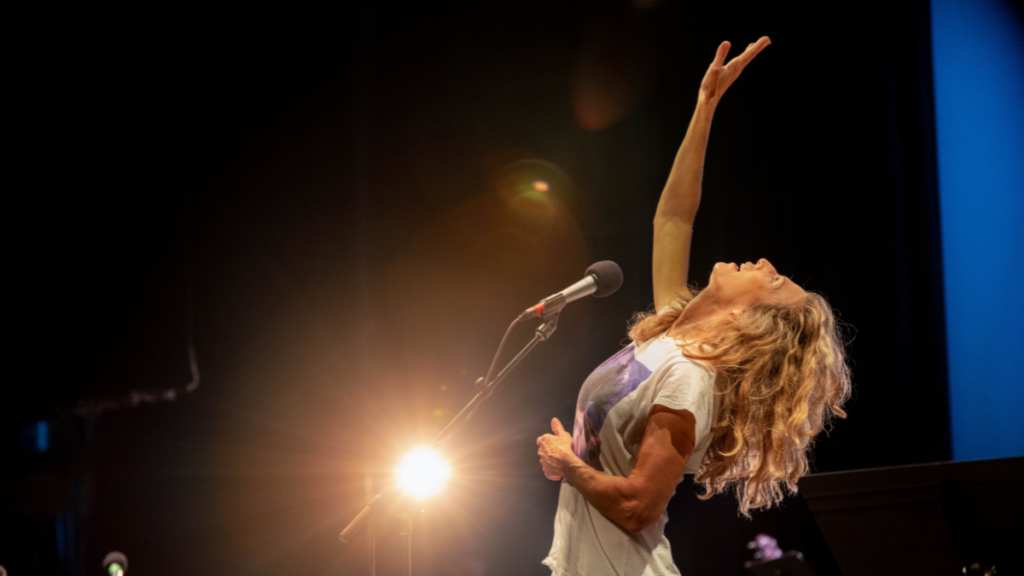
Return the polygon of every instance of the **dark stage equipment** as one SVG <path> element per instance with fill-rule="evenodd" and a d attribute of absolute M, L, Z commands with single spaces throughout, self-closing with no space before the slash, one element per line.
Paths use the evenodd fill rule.
<path fill-rule="evenodd" d="M 804 562 L 802 554 L 796 550 L 785 554 L 778 558 L 761 562 L 749 562 L 745 564 L 746 571 L 752 576 L 817 576 L 813 569 Z"/>
<path fill-rule="evenodd" d="M 766 534 L 758 534 L 753 541 L 748 543 L 747 547 L 755 551 L 755 559 L 744 563 L 747 573 L 753 576 L 817 576 L 813 569 L 805 562 L 801 551 L 793 550 L 783 553 L 779 547 L 776 539 Z"/>
<path fill-rule="evenodd" d="M 1011 555 L 1024 534 L 1019 522 L 1024 510 L 1024 457 L 953 463 L 947 462 L 811 475 L 799 481 L 802 493 L 845 576 L 891 574 L 912 574 L 1017 573 L 1021 565 Z"/>

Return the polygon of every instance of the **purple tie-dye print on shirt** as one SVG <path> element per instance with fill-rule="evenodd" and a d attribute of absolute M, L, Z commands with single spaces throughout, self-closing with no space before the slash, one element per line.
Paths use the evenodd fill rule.
<path fill-rule="evenodd" d="M 634 357 L 634 346 L 629 346 L 612 356 L 593 371 L 583 384 L 579 397 L 576 412 L 573 435 L 573 452 L 588 464 L 598 470 L 603 470 L 599 457 L 601 448 L 599 434 L 608 413 L 614 406 L 633 391 L 653 373 Z"/>

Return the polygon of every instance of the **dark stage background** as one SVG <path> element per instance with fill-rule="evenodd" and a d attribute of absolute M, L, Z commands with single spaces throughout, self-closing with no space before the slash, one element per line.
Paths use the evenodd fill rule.
<path fill-rule="evenodd" d="M 335 537 L 409 448 L 432 437 L 469 398 L 508 322 L 526 305 L 575 281 L 593 260 L 616 260 L 627 282 L 615 296 L 570 305 L 553 340 L 541 346 L 487 403 L 451 450 L 455 479 L 428 507 L 416 539 L 417 574 L 544 574 L 558 487 L 542 477 L 533 445 L 553 415 L 570 422 L 579 385 L 593 367 L 623 344 L 630 314 L 651 307 L 651 222 L 658 196 L 691 114 L 701 78 L 721 39 L 742 47 L 764 34 L 774 40 L 725 97 L 714 123 L 690 276 L 703 283 L 715 261 L 768 259 L 807 288 L 824 293 L 851 326 L 855 387 L 849 414 L 816 448 L 815 472 L 947 460 L 950 448 L 927 2 L 814 4 L 636 2 L 345 3 L 331 9 L 143 7 L 35 14 L 19 23 L 29 40 L 15 53 L 13 124 L 19 143 L 9 209 L 13 331 L 2 405 L 0 562 L 13 574 L 96 573 L 106 551 L 123 550 L 136 574 L 365 574 L 366 539 L 344 547 Z M 686 487 L 670 506 L 676 554 L 701 574 L 738 574 L 747 525 L 714 500 L 702 509 Z M 203 382 L 196 391 L 171 401 L 79 417 L 68 410 L 83 399 L 184 385 L 190 378 L 187 348 L 193 338 Z M 379 524 L 382 575 L 405 568 L 394 519 Z M 712 554 L 686 548 L 701 509 L 723 535 Z M 38 422 L 47 422 L 47 449 L 40 453 Z M 526 190 L 535 179 L 550 183 L 546 195 Z M 521 329 L 509 349 L 525 343 L 531 333 Z"/>

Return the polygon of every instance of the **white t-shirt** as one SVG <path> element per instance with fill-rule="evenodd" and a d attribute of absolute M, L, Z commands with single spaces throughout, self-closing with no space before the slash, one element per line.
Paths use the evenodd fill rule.
<path fill-rule="evenodd" d="M 698 471 L 710 441 L 710 426 L 718 405 L 714 391 L 714 374 L 706 365 L 685 359 L 674 340 L 664 334 L 638 346 L 630 345 L 601 364 L 584 382 L 577 405 L 573 434 L 573 449 L 576 455 L 596 469 L 615 476 L 628 477 L 632 470 L 647 426 L 650 409 L 657 403 L 672 409 L 690 411 L 696 419 L 695 446 L 682 474 L 693 474 Z M 680 574 L 672 559 L 669 543 L 663 532 L 669 516 L 664 511 L 656 523 L 637 534 L 631 534 L 604 516 L 567 482 L 562 482 L 551 551 L 543 563 L 551 569 L 554 576 L 659 576 Z"/>

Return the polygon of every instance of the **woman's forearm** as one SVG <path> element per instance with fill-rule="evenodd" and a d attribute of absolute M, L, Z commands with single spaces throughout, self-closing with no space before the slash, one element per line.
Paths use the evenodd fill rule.
<path fill-rule="evenodd" d="M 700 202 L 704 162 L 714 108 L 701 94 L 686 135 L 678 151 L 665 187 L 662 192 L 653 223 L 652 275 L 655 306 L 659 311 L 679 295 L 680 289 L 686 285 L 688 277 L 689 257 L 693 225 Z"/>
<path fill-rule="evenodd" d="M 671 171 L 657 208 L 655 221 L 678 221 L 692 226 L 700 203 L 704 162 L 714 110 L 714 106 L 705 102 L 703 98 L 699 98 L 697 106 L 684 139 L 678 151 Z"/>
<path fill-rule="evenodd" d="M 671 174 L 660 200 L 655 220 L 671 221 L 676 219 L 687 225 L 692 224 L 699 206 L 704 159 L 713 114 L 723 95 L 755 56 L 772 42 L 765 36 L 747 46 L 744 52 L 725 65 L 725 59 L 731 47 L 730 43 L 724 42 L 720 45 L 715 58 L 701 84 L 696 109 L 686 135 L 675 160 Z"/>
<path fill-rule="evenodd" d="M 566 480 L 598 511 L 627 531 L 637 533 L 654 524 L 662 514 L 682 475 L 693 448 L 695 419 L 689 411 L 657 406 L 652 407 L 646 430 L 638 451 L 635 464 L 627 477 L 613 476 L 594 469 L 573 453 L 571 436 L 556 418 L 552 420 L 553 434 L 546 434 L 538 438 L 537 443 L 542 467 L 549 480 Z"/>
<path fill-rule="evenodd" d="M 642 492 L 627 478 L 605 474 L 591 467 L 577 457 L 573 458 L 563 469 L 565 480 L 583 495 L 585 499 L 601 513 L 627 531 L 634 533 L 639 532 L 654 522 L 661 513 L 660 509 L 656 510 L 640 497 Z"/>

